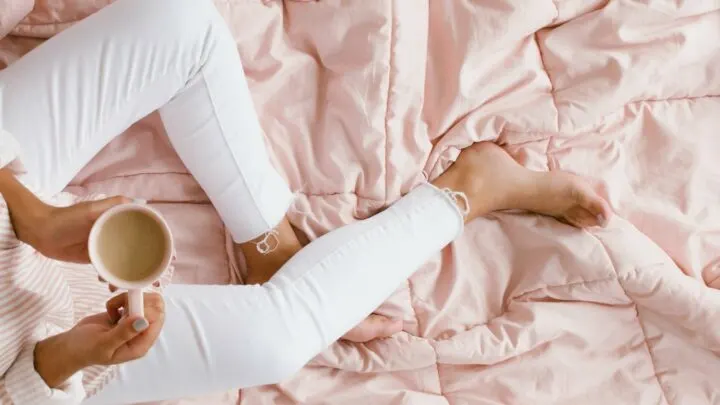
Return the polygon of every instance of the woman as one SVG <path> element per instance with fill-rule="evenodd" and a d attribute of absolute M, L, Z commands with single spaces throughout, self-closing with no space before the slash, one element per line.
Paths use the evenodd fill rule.
<path fill-rule="evenodd" d="M 98 151 L 130 125 L 158 107 L 173 147 L 207 194 L 254 268 L 264 268 L 254 280 L 265 282 L 278 267 L 279 271 L 266 284 L 250 286 L 168 286 L 163 295 L 147 294 L 145 318 L 121 318 L 119 309 L 125 306 L 124 294 L 109 300 L 106 311 L 87 317 L 72 327 L 59 327 L 58 316 L 47 317 L 42 305 L 49 297 L 67 299 L 67 314 L 80 309 L 75 301 L 94 280 L 55 277 L 27 260 L 26 251 L 6 240 L 2 246 L 7 258 L 0 274 L 0 374 L 0 397 L 2 404 L 118 404 L 175 398 L 278 382 L 288 377 L 372 312 L 416 269 L 461 233 L 464 223 L 494 210 L 525 209 L 556 216 L 579 226 L 602 225 L 611 214 L 607 204 L 577 177 L 566 173 L 535 173 L 522 168 L 497 146 L 479 143 L 464 151 L 452 168 L 432 183 L 418 187 L 382 213 L 370 219 L 333 231 L 301 250 L 284 217 L 293 195 L 270 163 L 233 39 L 210 0 L 120 0 L 48 41 L 0 73 L 0 129 L 5 130 L 0 147 L 0 190 L 7 205 L 16 237 L 50 258 L 87 263 L 87 235 L 94 220 L 105 210 L 126 200 L 117 198 L 60 208 L 47 206 L 24 187 L 23 182 L 50 196 L 59 192 Z M 87 368 L 116 364 L 111 373 L 87 374 Z M 34 291 L 38 284 L 47 290 Z"/>

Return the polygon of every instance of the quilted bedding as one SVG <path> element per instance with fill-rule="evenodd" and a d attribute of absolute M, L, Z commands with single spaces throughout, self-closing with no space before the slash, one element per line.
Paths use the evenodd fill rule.
<path fill-rule="evenodd" d="M 538 170 L 568 170 L 595 178 L 617 214 L 606 229 L 578 230 L 545 217 L 520 213 L 497 213 L 469 224 L 463 236 L 419 270 L 378 312 L 405 319 L 405 331 L 393 338 L 361 345 L 338 342 L 292 379 L 281 384 L 183 401 L 187 404 L 482 404 L 720 404 L 720 240 L 720 0 L 322 0 L 317 2 L 217 0 L 235 35 L 275 162 L 299 196 L 291 213 L 292 222 L 312 240 L 338 226 L 372 215 L 427 178 L 437 177 L 466 145 L 482 140 L 499 142 L 526 166 Z M 243 273 L 229 258 L 224 228 L 202 192 L 169 147 L 158 118 L 153 114 L 103 151 L 74 181 L 74 190 L 125 194 L 152 200 L 170 219 L 178 239 L 177 283 L 239 283 Z M 34 12 L 0 44 L 0 58 L 8 64 L 39 41 L 77 16 L 108 1 L 65 1 L 66 7 L 38 0 Z"/>

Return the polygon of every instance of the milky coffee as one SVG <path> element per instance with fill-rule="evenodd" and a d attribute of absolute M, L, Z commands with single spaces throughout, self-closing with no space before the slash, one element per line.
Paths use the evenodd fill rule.
<path fill-rule="evenodd" d="M 123 280 L 132 282 L 141 281 L 154 274 L 163 263 L 168 245 L 162 225 L 154 218 L 145 212 L 137 210 L 128 210 L 114 214 L 101 227 L 97 240 L 97 253 L 105 268 L 116 277 Z"/>

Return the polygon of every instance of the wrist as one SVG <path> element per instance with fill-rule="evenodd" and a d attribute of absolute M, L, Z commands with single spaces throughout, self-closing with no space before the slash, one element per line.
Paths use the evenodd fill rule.
<path fill-rule="evenodd" d="M 85 367 L 82 357 L 72 349 L 71 341 L 67 332 L 50 337 L 37 343 L 34 350 L 34 365 L 37 372 L 49 387 L 56 388 L 60 386 L 68 380 L 76 373 Z"/>
<path fill-rule="evenodd" d="M 6 202 L 15 234 L 19 240 L 37 248 L 37 246 L 42 239 L 42 231 L 47 224 L 52 212 L 52 207 L 46 204 L 17 180 L 12 172 L 4 168 L 0 170 L 0 193 Z"/>

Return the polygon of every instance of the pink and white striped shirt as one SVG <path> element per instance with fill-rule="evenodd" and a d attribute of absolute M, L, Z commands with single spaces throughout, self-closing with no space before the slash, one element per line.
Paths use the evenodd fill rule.
<path fill-rule="evenodd" d="M 98 391 L 114 374 L 114 367 L 97 366 L 86 369 L 76 374 L 60 388 L 50 389 L 35 370 L 33 353 L 35 345 L 38 341 L 69 329 L 78 321 L 86 316 L 105 311 L 105 303 L 111 295 L 103 283 L 99 283 L 93 266 L 67 263 L 46 258 L 31 247 L 19 241 L 15 235 L 4 199 L 0 198 L 0 377 L 0 405 L 78 404 L 86 397 Z M 0 128 L 0 167 L 8 166 L 18 171 L 22 167 L 16 159 L 19 152 L 16 140 Z M 81 198 L 65 193 L 45 200 L 56 206 L 66 206 L 89 198 Z M 167 282 L 172 272 L 168 272 L 162 281 Z"/>

